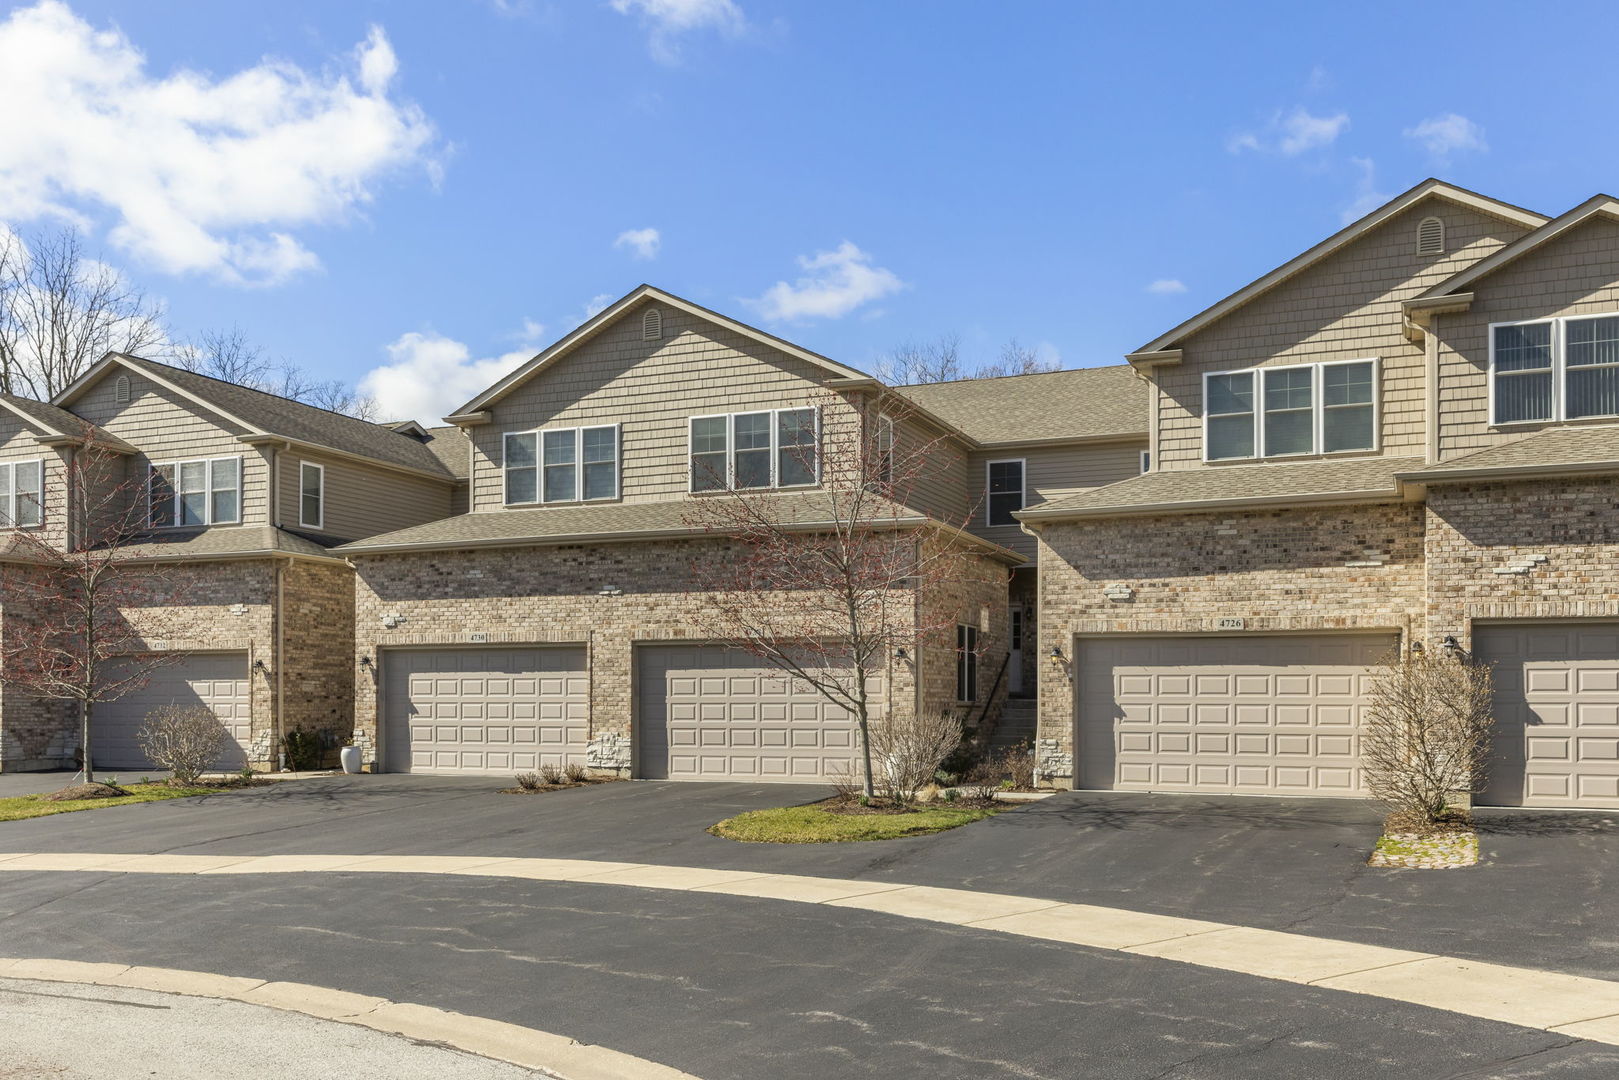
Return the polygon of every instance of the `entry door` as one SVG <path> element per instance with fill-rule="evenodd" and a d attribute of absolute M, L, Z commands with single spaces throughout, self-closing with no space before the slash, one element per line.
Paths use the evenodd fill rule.
<path fill-rule="evenodd" d="M 1021 606 L 1010 607 L 1009 633 L 1008 688 L 1011 695 L 1021 695 L 1023 691 L 1023 672 L 1022 657 L 1025 611 Z"/>

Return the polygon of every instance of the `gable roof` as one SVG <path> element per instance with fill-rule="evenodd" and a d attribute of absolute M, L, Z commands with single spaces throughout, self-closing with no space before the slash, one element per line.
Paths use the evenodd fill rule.
<path fill-rule="evenodd" d="M 1421 482 L 1459 481 L 1520 476 L 1619 472 L 1619 424 L 1551 427 L 1513 441 L 1476 451 L 1438 464 L 1424 465 L 1412 471 L 1400 474 L 1400 479 Z"/>
<path fill-rule="evenodd" d="M 1139 437 L 1148 435 L 1149 390 L 1134 369 L 1128 364 L 1064 370 L 1055 372 L 900 386 L 892 390 L 941 420 L 955 427 L 979 444 L 1015 444 Z"/>
<path fill-rule="evenodd" d="M 1178 343 L 1334 253 L 1418 202 L 1432 195 L 1512 222 L 1530 229 L 1538 229 L 1549 221 L 1545 216 L 1430 177 L 1292 259 L 1144 345 L 1128 356 L 1134 363 L 1152 363 L 1152 354 L 1166 352 Z"/>
<path fill-rule="evenodd" d="M 1595 217 L 1619 218 L 1619 200 L 1605 194 L 1598 194 L 1558 217 L 1549 221 L 1407 302 L 1416 306 L 1429 299 L 1461 293 L 1483 278 Z"/>
<path fill-rule="evenodd" d="M 54 398 L 53 405 L 66 408 L 112 366 L 122 366 L 144 376 L 244 429 L 244 438 L 270 437 L 448 480 L 454 479 L 436 455 L 420 440 L 378 424 L 129 354 L 110 353 Z"/>
<path fill-rule="evenodd" d="M 785 340 L 647 284 L 642 284 L 579 326 L 455 411 L 452 418 L 480 412 L 535 375 L 589 340 L 640 301 L 649 299 L 695 316 L 824 369 L 832 378 L 870 380 L 869 375 Z"/>
<path fill-rule="evenodd" d="M 92 439 L 99 445 L 120 453 L 131 454 L 138 452 L 130 444 L 98 428 L 77 415 L 52 405 L 29 398 L 14 395 L 0 394 L 0 406 L 17 416 L 43 434 L 39 441 L 43 443 L 60 441 L 73 444 L 81 444 Z"/>
<path fill-rule="evenodd" d="M 1402 471 L 1419 467 L 1425 459 L 1413 457 L 1370 457 L 1364 458 L 1155 471 L 1023 510 L 1014 515 L 1025 521 L 1134 514 L 1210 511 L 1230 508 L 1287 507 L 1310 504 L 1335 504 L 1402 500 L 1406 496 L 1397 478 Z"/>

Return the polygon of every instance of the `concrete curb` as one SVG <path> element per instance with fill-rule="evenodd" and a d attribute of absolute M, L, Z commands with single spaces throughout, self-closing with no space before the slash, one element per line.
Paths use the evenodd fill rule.
<path fill-rule="evenodd" d="M 33 958 L 0 958 L 0 982 L 9 979 L 124 987 L 187 996 L 230 1000 L 307 1015 L 318 1019 L 357 1025 L 423 1042 L 443 1044 L 468 1053 L 533 1069 L 557 1080 L 699 1080 L 668 1066 L 595 1045 L 581 1044 L 562 1035 L 417 1004 L 397 1002 L 318 986 L 167 968 Z"/>
<path fill-rule="evenodd" d="M 1125 953 L 1426 1006 L 1450 1012 L 1619 1045 L 1619 982 L 1297 934 L 1017 895 L 882 882 L 695 867 L 588 860 L 467 856 L 388 856 L 282 855 L 260 856 L 0 853 L 0 874 L 10 871 L 226 875 L 365 872 L 510 878 L 730 895 L 857 909 L 911 919 Z M 310 1014 L 334 1019 L 376 1014 L 380 1022 L 415 1023 L 419 1032 L 441 1031 L 447 1021 L 424 1005 L 381 1012 L 382 1005 L 343 1004 L 336 991 L 307 988 Z M 613 1053 L 596 1047 L 580 1048 L 560 1037 L 481 1020 L 465 1027 L 493 1047 L 532 1046 L 535 1057 L 523 1061 L 470 1047 L 463 1049 L 522 1064 L 549 1054 L 552 1061 L 568 1046 L 577 1054 Z M 31 965 L 55 964 L 66 981 L 94 982 L 147 970 L 112 964 L 17 960 L 0 962 L 0 976 L 42 978 Z M 593 1058 L 572 1064 L 566 1077 L 678 1077 L 675 1071 L 589 1073 Z M 242 1000 L 304 1000 L 272 988 L 291 984 L 257 984 Z M 342 1017 L 325 1015 L 339 1008 L 351 1010 Z M 664 1069 L 643 1061 L 638 1068 Z"/>

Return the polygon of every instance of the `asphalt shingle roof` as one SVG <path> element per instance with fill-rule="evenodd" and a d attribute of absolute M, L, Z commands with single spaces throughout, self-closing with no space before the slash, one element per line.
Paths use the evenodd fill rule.
<path fill-rule="evenodd" d="M 452 426 L 436 426 L 427 429 L 428 440 L 425 444 L 450 474 L 458 479 L 467 480 L 470 475 L 470 441 L 459 428 Z"/>
<path fill-rule="evenodd" d="M 341 451 L 450 478 L 450 473 L 427 444 L 383 425 L 359 419 L 128 354 L 119 354 L 124 360 L 269 434 Z"/>
<path fill-rule="evenodd" d="M 1409 479 L 1438 481 L 1463 478 L 1459 474 L 1521 470 L 1543 471 L 1560 466 L 1570 466 L 1575 471 L 1586 471 L 1610 464 L 1619 472 L 1619 425 L 1605 425 L 1548 428 L 1514 441 L 1481 450 L 1438 464 L 1424 466 L 1404 475 Z"/>
<path fill-rule="evenodd" d="M 75 437 L 81 436 L 94 427 L 77 415 L 53 405 L 30 398 L 14 395 L 0 395 L 7 403 L 36 420 L 45 428 Z M 123 440 L 96 428 L 97 442 L 125 453 L 136 453 L 135 448 Z"/>
<path fill-rule="evenodd" d="M 981 443 L 1002 443 L 1120 435 L 1147 435 L 1149 389 L 1129 365 L 1113 365 L 1045 373 L 894 387 L 894 391 Z"/>
<path fill-rule="evenodd" d="M 310 538 L 272 526 L 215 527 L 199 530 L 180 530 L 150 533 L 121 548 L 125 555 L 140 558 L 211 558 L 293 555 L 329 557 L 328 547 Z"/>
<path fill-rule="evenodd" d="M 1395 475 L 1421 465 L 1424 459 L 1408 457 L 1374 457 L 1339 460 L 1320 460 L 1281 464 L 1234 465 L 1153 472 L 1030 508 L 1019 516 L 1032 518 L 1142 512 L 1156 508 L 1187 509 L 1231 503 L 1279 501 L 1290 497 L 1314 501 L 1324 496 L 1342 495 L 1355 499 L 1397 495 L 1400 489 Z"/>

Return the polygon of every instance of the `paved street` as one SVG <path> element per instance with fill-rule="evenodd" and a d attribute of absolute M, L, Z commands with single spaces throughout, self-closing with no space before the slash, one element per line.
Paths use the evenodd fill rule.
<path fill-rule="evenodd" d="M 190 876 L 17 871 L 0 876 L 0 930 L 7 955 L 138 963 L 312 983 L 536 1027 L 662 1062 L 711 1080 L 787 1075 L 977 1077 L 1447 1077 L 1610 1076 L 1619 1071 L 1619 1049 L 1438 1010 L 1144 957 L 924 923 L 858 909 L 569 882 L 360 873 Z M 1610 978 L 1615 968 L 1612 892 L 1601 883 L 1619 834 L 1601 819 L 1491 814 L 1482 870 L 1375 874 L 1361 864 L 1377 824 L 1370 808 L 1351 803 L 1064 795 L 955 832 L 908 841 L 795 848 L 738 845 L 703 834 L 704 825 L 741 809 L 820 795 L 819 790 L 733 785 L 619 784 L 536 797 L 498 796 L 484 779 L 370 776 L 311 780 L 272 789 L 9 823 L 0 834 L 0 850 L 244 854 L 459 854 L 591 858 L 954 886 L 1194 917 Z"/>

